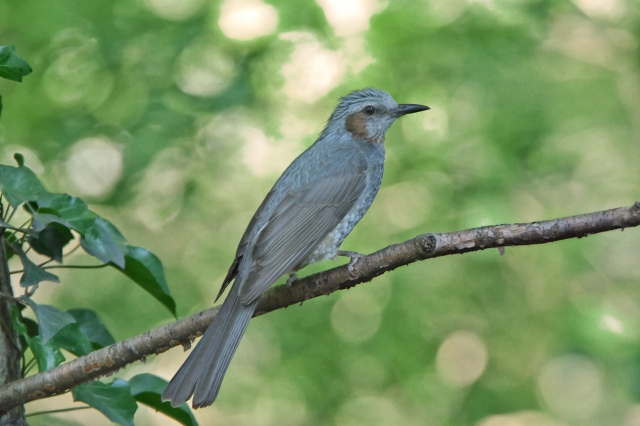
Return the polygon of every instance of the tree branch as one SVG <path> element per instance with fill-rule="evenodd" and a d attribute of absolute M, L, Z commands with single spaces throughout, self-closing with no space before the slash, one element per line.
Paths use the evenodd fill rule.
<path fill-rule="evenodd" d="M 387 247 L 363 258 L 356 263 L 351 274 L 346 266 L 338 267 L 300 279 L 289 289 L 285 284 L 272 288 L 262 296 L 255 314 L 257 316 L 320 296 L 367 282 L 386 272 L 420 260 L 493 248 L 524 245 L 542 244 L 565 239 L 585 237 L 592 234 L 631 227 L 640 226 L 640 201 L 631 206 L 546 221 L 520 224 L 488 226 L 455 232 L 436 234 L 423 234 L 402 243 Z M 162 326 L 73 360 L 47 371 L 0 386 L 0 413 L 36 399 L 66 392 L 78 385 L 114 372 L 137 360 L 141 360 L 150 355 L 162 353 L 172 347 L 182 345 L 187 349 L 195 338 L 201 335 L 216 315 L 218 306 L 169 324 Z"/>

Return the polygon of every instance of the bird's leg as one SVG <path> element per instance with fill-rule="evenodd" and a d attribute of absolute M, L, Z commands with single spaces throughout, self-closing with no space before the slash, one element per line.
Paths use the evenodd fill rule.
<path fill-rule="evenodd" d="M 348 257 L 351 259 L 348 265 L 348 269 L 351 275 L 354 276 L 353 269 L 354 271 L 354 266 L 357 262 L 357 261 L 366 256 L 359 253 L 351 251 L 346 251 L 338 250 L 336 255 L 341 256 Z"/>
<path fill-rule="evenodd" d="M 286 282 L 286 284 L 287 288 L 291 288 L 293 284 L 298 278 L 296 272 L 291 272 L 289 275 L 289 277 Z"/>

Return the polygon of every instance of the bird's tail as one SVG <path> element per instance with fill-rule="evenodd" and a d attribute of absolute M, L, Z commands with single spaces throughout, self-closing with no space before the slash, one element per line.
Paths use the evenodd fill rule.
<path fill-rule="evenodd" d="M 193 408 L 205 407 L 212 404 L 217 396 L 224 376 L 237 347 L 256 308 L 257 301 L 247 305 L 240 303 L 238 285 L 234 285 L 214 319 L 197 345 L 167 386 L 162 395 L 162 401 L 171 401 L 171 406 L 176 407 L 185 402 L 193 395 Z"/>

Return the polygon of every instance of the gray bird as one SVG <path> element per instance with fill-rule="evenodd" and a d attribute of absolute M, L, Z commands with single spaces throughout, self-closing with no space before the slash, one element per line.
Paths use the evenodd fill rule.
<path fill-rule="evenodd" d="M 370 207 L 381 185 L 385 160 L 385 134 L 395 120 L 404 115 L 430 109 L 426 106 L 411 104 L 397 104 L 389 94 L 379 89 L 368 88 L 353 92 L 342 98 L 316 142 L 292 162 L 269 192 L 250 222 L 239 244 L 235 258 L 222 285 L 218 298 L 233 280 L 233 285 L 221 308 L 197 345 L 163 392 L 162 398 L 176 408 L 193 396 L 193 408 L 205 407 L 213 403 L 217 396 L 224 376 L 234 353 L 262 294 L 283 275 L 289 274 L 294 278 L 296 271 L 309 264 L 342 255 L 351 257 L 350 269 L 360 256 L 356 253 L 339 251 L 339 246 Z"/>

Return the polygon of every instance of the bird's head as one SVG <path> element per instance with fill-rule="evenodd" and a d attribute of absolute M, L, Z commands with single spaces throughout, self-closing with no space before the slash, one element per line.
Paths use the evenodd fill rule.
<path fill-rule="evenodd" d="M 386 133 L 395 120 L 404 115 L 430 109 L 426 106 L 414 104 L 397 104 L 391 96 L 383 90 L 371 88 L 361 89 L 341 98 L 340 102 L 331 116 L 327 125 L 327 130 L 336 131 L 345 131 L 355 138 L 376 143 L 382 143 Z"/>

